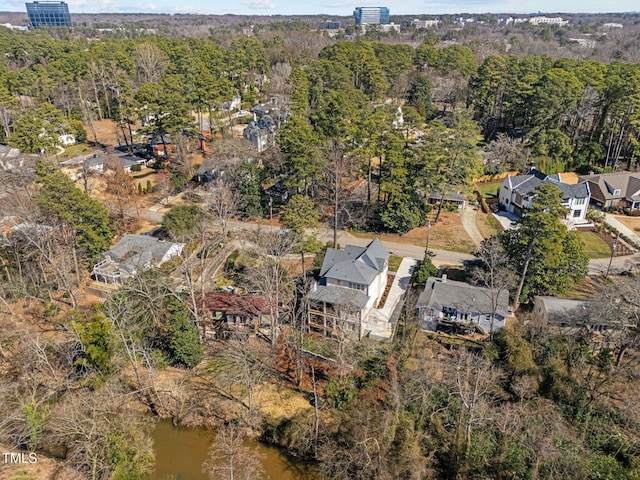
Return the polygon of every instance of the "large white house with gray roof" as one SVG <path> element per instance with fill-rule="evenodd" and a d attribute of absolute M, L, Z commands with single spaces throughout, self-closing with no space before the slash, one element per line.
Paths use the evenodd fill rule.
<path fill-rule="evenodd" d="M 532 167 L 526 175 L 507 176 L 502 183 L 499 193 L 499 202 L 505 210 L 519 216 L 527 209 L 531 207 L 538 187 L 544 184 L 551 184 L 558 188 L 562 194 L 563 198 L 562 205 L 568 209 L 566 219 L 572 223 L 587 223 L 586 216 L 591 196 L 589 184 L 585 182 L 570 184 L 562 182 L 561 174 L 547 175 Z"/>
<path fill-rule="evenodd" d="M 309 328 L 326 334 L 343 335 L 360 339 L 367 333 L 363 326 L 372 309 L 377 308 L 387 284 L 388 264 L 390 254 L 378 239 L 374 239 L 367 247 L 348 245 L 342 250 L 328 248 L 320 271 L 320 280 L 313 285 L 307 297 L 309 301 Z"/>

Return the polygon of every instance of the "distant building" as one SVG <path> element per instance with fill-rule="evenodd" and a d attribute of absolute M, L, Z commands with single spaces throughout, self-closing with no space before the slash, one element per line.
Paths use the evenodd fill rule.
<path fill-rule="evenodd" d="M 72 25 L 67 2 L 49 1 L 36 1 L 34 2 L 25 4 L 30 23 L 32 28 L 49 27 L 71 27 Z"/>
<path fill-rule="evenodd" d="M 414 19 L 410 20 L 406 20 L 402 22 L 403 26 L 408 27 L 413 26 L 418 29 L 430 28 L 433 27 L 437 28 L 440 22 L 441 21 L 437 19 L 433 20 L 425 20 Z"/>
<path fill-rule="evenodd" d="M 20 25 L 21 26 L 15 25 L 10 24 L 12 23 L 3 23 L 5 24 L 0 24 L 0 26 L 4 27 L 11 30 L 19 30 L 21 31 L 28 30 L 28 27 Z"/>
<path fill-rule="evenodd" d="M 623 28 L 623 24 L 617 23 L 604 23 L 603 26 L 605 28 L 611 29 L 616 28 L 620 29 Z"/>
<path fill-rule="evenodd" d="M 389 9 L 386 7 L 357 7 L 354 12 L 354 16 L 356 25 L 379 24 L 385 25 L 390 23 L 390 18 Z"/>
<path fill-rule="evenodd" d="M 534 17 L 529 18 L 529 23 L 535 26 L 543 24 L 563 26 L 567 25 L 569 22 L 565 20 L 561 17 L 553 17 L 540 16 Z"/>
<path fill-rule="evenodd" d="M 327 22 L 326 27 L 327 30 L 339 30 L 340 28 L 340 23 L 338 22 Z"/>

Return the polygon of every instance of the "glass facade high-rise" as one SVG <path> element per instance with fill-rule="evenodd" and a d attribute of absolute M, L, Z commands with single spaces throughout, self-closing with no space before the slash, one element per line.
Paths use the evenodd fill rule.
<path fill-rule="evenodd" d="M 390 23 L 390 18 L 389 9 L 386 7 L 357 7 L 354 12 L 354 14 L 356 25 L 377 24 L 381 24 L 386 25 Z"/>
<path fill-rule="evenodd" d="M 71 19 L 67 3 L 56 1 L 35 1 L 30 3 L 26 3 L 27 12 L 32 28 L 49 27 L 71 27 Z"/>

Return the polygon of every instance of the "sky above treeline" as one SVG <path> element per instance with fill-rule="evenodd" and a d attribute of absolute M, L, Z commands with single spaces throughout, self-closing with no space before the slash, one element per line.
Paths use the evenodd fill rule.
<path fill-rule="evenodd" d="M 121 0 L 67 0 L 71 13 L 178 13 L 211 14 L 280 15 L 307 15 L 322 14 L 350 16 L 356 6 L 385 6 L 389 8 L 391 15 L 429 15 L 463 13 L 595 13 L 640 11 L 640 3 L 636 0 L 392 0 L 354 3 L 342 0 L 318 0 L 312 1 L 288 0 L 158 0 L 135 2 Z M 0 11 L 26 11 L 25 2 L 17 0 L 0 0 Z"/>

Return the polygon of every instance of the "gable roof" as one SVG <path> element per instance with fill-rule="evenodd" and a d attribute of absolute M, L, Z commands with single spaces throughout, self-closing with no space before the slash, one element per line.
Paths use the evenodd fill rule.
<path fill-rule="evenodd" d="M 339 250 L 328 247 L 320 272 L 320 276 L 327 278 L 361 284 L 369 285 L 379 273 L 383 272 L 387 266 L 390 254 L 378 238 L 376 238 L 365 248 L 351 245 L 347 245 L 344 250 Z"/>
<path fill-rule="evenodd" d="M 588 175 L 580 176 L 579 180 L 590 183 L 593 197 L 600 201 L 626 198 L 627 200 L 634 201 L 640 200 L 640 173 L 626 172 L 613 172 L 615 173 Z M 621 192 L 616 195 L 614 193 L 618 188 Z"/>
<path fill-rule="evenodd" d="M 270 314 L 269 302 L 265 298 L 253 295 L 240 295 L 225 293 L 219 293 L 209 292 L 204 294 L 204 306 L 208 309 L 214 312 L 218 311 L 223 312 L 227 315 L 234 315 L 246 317 L 250 317 Z M 196 294 L 196 302 L 200 303 L 202 297 Z"/>
<path fill-rule="evenodd" d="M 487 288 L 477 287 L 467 283 L 449 280 L 444 281 L 441 278 L 429 277 L 416 305 L 418 307 L 429 307 L 440 310 L 444 307 L 452 307 L 457 309 L 462 312 L 488 314 L 492 313 L 491 291 Z M 504 317 L 512 315 L 511 309 L 509 307 L 508 291 L 504 291 L 499 294 L 497 313 Z"/>
<path fill-rule="evenodd" d="M 551 175 L 547 175 L 533 168 L 525 175 L 521 175 L 512 177 L 508 177 L 512 190 L 523 196 L 527 196 L 536 190 L 540 185 L 547 184 L 551 184 L 557 187 L 562 194 L 564 200 L 572 198 L 585 198 L 589 196 L 589 187 L 583 182 L 576 184 L 569 184 L 561 182 L 559 174 Z"/>
<path fill-rule="evenodd" d="M 348 307 L 356 307 L 362 310 L 367 304 L 370 298 L 364 292 L 347 288 L 336 286 L 329 286 L 317 285 L 308 293 L 308 297 L 310 300 Z"/>
<path fill-rule="evenodd" d="M 159 263 L 173 248 L 179 253 L 184 245 L 184 244 L 163 241 L 155 237 L 144 235 L 125 234 L 119 242 L 110 250 L 104 253 L 103 257 L 109 257 L 111 261 L 118 264 L 120 270 L 131 272 L 135 272 L 140 267 L 146 268 L 155 263 Z"/>

